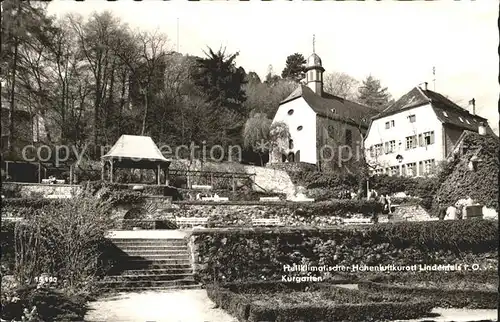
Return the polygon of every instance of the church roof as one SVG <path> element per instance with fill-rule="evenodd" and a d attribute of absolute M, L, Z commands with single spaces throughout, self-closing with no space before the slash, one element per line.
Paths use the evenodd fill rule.
<path fill-rule="evenodd" d="M 472 131 L 477 132 L 479 124 L 482 122 L 488 122 L 485 118 L 472 114 L 468 111 L 450 100 L 441 94 L 436 92 L 415 87 L 379 114 L 373 118 L 376 119 L 413 108 L 429 104 L 431 105 L 438 119 L 444 124 L 451 125 Z M 486 126 L 488 132 L 493 132 L 489 126 Z"/>
<path fill-rule="evenodd" d="M 115 159 L 129 160 L 137 162 L 141 161 L 170 162 L 162 154 L 157 146 L 151 138 L 147 136 L 122 135 L 107 154 L 101 157 L 106 160 Z"/>
<path fill-rule="evenodd" d="M 338 119 L 359 124 L 368 128 L 370 118 L 377 114 L 377 110 L 324 92 L 320 96 L 315 93 L 308 87 L 304 85 L 299 85 L 287 98 L 280 103 L 280 105 L 284 104 L 297 98 L 302 97 L 313 110 L 319 115 L 334 119 Z"/>

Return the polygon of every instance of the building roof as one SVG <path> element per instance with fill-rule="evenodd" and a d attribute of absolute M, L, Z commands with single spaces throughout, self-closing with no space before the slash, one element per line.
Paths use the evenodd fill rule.
<path fill-rule="evenodd" d="M 368 127 L 370 119 L 379 112 L 377 110 L 333 95 L 323 92 L 321 96 L 313 92 L 310 88 L 305 85 L 299 85 L 287 98 L 280 103 L 280 105 L 284 104 L 300 97 L 302 97 L 313 110 L 317 114 L 328 118 L 337 119 L 345 121 L 366 127 Z"/>
<path fill-rule="evenodd" d="M 157 146 L 151 138 L 147 136 L 122 135 L 107 154 L 101 158 L 105 160 L 118 159 L 139 162 L 143 161 L 162 162 L 170 162 L 162 154 Z"/>
<path fill-rule="evenodd" d="M 429 90 L 422 89 L 418 87 L 415 87 L 404 95 L 389 107 L 373 118 L 376 119 L 403 111 L 420 106 L 431 104 L 432 107 L 437 117 L 442 123 L 476 132 L 481 122 L 487 123 L 487 119 L 477 115 L 472 114 L 466 110 L 439 93 Z M 487 131 L 493 133 L 490 127 L 486 126 Z"/>

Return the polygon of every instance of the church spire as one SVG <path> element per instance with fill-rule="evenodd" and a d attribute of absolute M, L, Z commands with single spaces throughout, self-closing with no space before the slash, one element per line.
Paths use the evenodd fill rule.
<path fill-rule="evenodd" d="M 323 91 L 323 75 L 324 69 L 322 66 L 321 58 L 316 54 L 315 49 L 315 34 L 313 34 L 312 44 L 313 46 L 313 52 L 311 56 L 307 59 L 305 71 L 306 73 L 306 80 L 307 86 L 317 94 L 321 96 Z"/>

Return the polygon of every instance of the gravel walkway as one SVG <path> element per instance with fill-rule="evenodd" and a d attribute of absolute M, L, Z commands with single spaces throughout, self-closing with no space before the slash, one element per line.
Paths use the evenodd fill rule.
<path fill-rule="evenodd" d="M 120 293 L 114 296 L 101 299 L 90 303 L 90 310 L 85 318 L 85 322 L 135 322 L 139 321 L 145 322 L 237 322 L 237 320 L 221 309 L 214 308 L 214 304 L 207 296 L 205 290 L 177 290 L 155 291 L 136 293 Z M 457 322 L 466 321 L 475 321 L 488 320 L 497 321 L 498 310 L 441 309 L 437 308 L 432 311 L 440 316 L 423 319 L 436 322 L 453 321 Z M 422 321 L 422 319 L 417 319 L 410 322 Z M 349 285 L 348 288 L 356 288 Z"/>
<path fill-rule="evenodd" d="M 205 290 L 166 290 L 160 292 L 156 291 L 136 293 L 120 293 L 111 297 L 103 298 L 98 301 L 89 303 L 90 309 L 85 318 L 87 322 L 124 322 L 128 321 L 133 322 L 202 322 L 237 322 L 237 320 L 226 313 L 221 309 L 214 309 L 214 304 L 207 296 Z"/>

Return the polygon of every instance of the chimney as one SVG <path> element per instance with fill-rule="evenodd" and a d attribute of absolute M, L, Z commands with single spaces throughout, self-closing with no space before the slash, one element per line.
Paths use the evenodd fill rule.
<path fill-rule="evenodd" d="M 478 128 L 478 133 L 481 135 L 486 135 L 486 126 L 484 122 L 480 122 Z"/>
<path fill-rule="evenodd" d="M 424 86 L 426 87 L 424 87 L 427 92 L 428 88 L 428 82 L 424 82 Z"/>
<path fill-rule="evenodd" d="M 476 115 L 475 110 L 475 99 L 473 98 L 469 101 L 469 105 L 472 105 L 472 114 L 475 115 Z"/>

